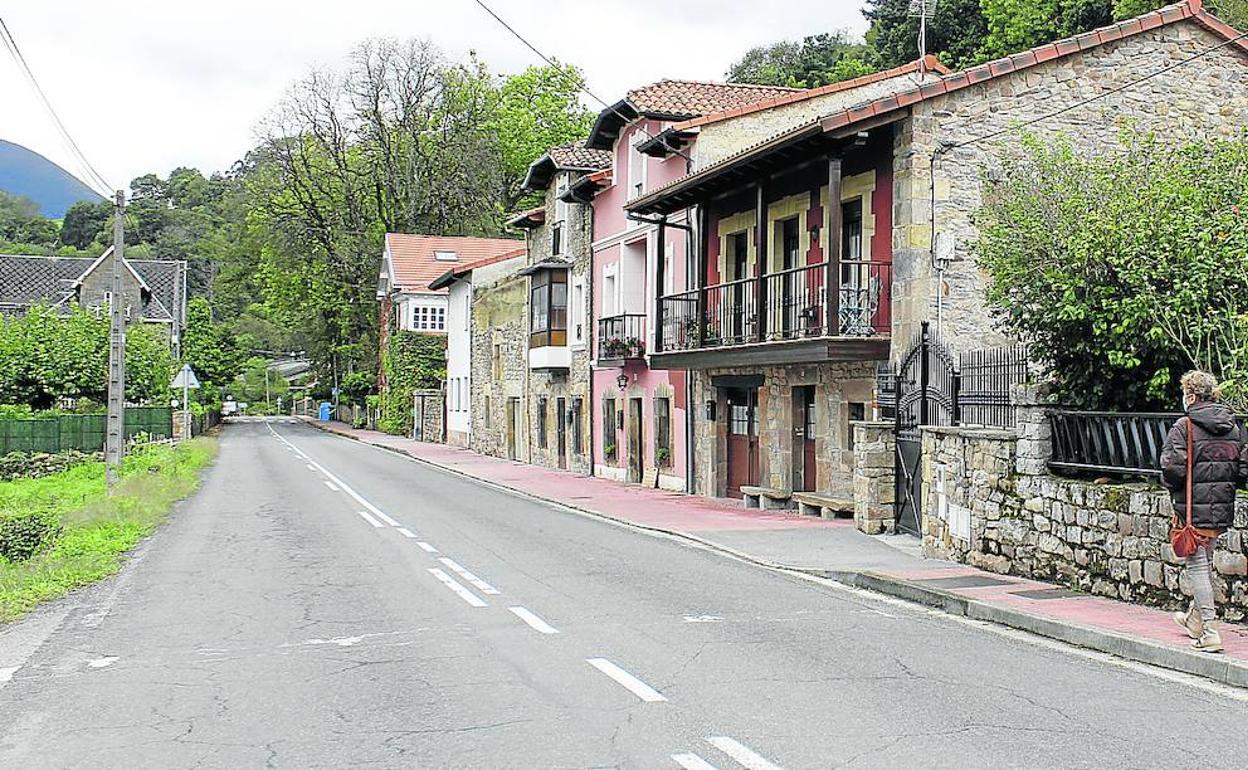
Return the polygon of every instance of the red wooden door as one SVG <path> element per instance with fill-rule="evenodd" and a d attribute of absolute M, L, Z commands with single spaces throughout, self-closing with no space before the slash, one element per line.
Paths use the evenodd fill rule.
<path fill-rule="evenodd" d="M 728 427 L 727 446 L 728 468 L 727 493 L 729 497 L 742 498 L 741 486 L 757 485 L 759 476 L 758 457 L 757 391 L 753 389 L 734 389 L 728 390 Z"/>
<path fill-rule="evenodd" d="M 803 433 L 803 471 L 802 476 L 804 491 L 817 491 L 817 477 L 815 443 L 815 389 L 812 385 L 803 389 L 804 398 L 803 411 L 804 428 Z"/>

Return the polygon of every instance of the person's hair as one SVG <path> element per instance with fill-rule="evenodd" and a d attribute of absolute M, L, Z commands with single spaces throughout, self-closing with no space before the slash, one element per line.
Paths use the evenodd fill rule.
<path fill-rule="evenodd" d="M 1207 402 L 1216 400 L 1219 394 L 1219 387 L 1217 379 L 1211 374 L 1202 371 L 1194 370 L 1183 375 L 1180 382 L 1184 396 L 1193 395 L 1198 401 Z"/>

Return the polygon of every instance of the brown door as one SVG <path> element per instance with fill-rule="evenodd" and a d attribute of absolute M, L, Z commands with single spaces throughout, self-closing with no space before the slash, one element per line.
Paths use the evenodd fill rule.
<path fill-rule="evenodd" d="M 558 460 L 558 467 L 561 469 L 567 469 L 568 465 L 567 458 L 567 430 L 566 399 L 559 397 L 556 401 L 556 425 Z"/>
<path fill-rule="evenodd" d="M 741 486 L 757 485 L 759 476 L 758 456 L 757 390 L 752 388 L 732 388 L 727 391 L 728 425 L 727 450 L 728 468 L 727 493 L 729 497 L 742 498 Z"/>
<path fill-rule="evenodd" d="M 506 403 L 506 429 L 507 455 L 508 459 L 514 460 L 518 459 L 517 454 L 516 439 L 517 433 L 516 428 L 518 413 L 518 399 L 514 398 L 509 398 Z"/>
<path fill-rule="evenodd" d="M 643 439 L 642 433 L 643 419 L 643 402 L 641 398 L 633 398 L 629 400 L 628 433 L 628 482 L 640 483 L 643 479 L 644 474 Z"/>
<path fill-rule="evenodd" d="M 815 443 L 815 386 L 808 386 L 803 388 L 803 471 L 802 475 L 803 483 L 803 489 L 807 491 L 817 491 L 817 479 Z"/>

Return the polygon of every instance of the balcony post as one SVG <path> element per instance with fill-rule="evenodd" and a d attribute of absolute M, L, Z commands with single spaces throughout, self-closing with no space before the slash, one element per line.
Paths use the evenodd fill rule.
<path fill-rule="evenodd" d="M 693 285 L 696 290 L 696 346 L 699 350 L 705 347 L 707 319 L 706 314 L 706 293 L 705 289 L 707 272 L 709 267 L 710 221 L 709 201 L 698 204 L 697 213 L 697 237 L 696 274 L 694 278 Z"/>
<path fill-rule="evenodd" d="M 767 207 L 765 183 L 760 181 L 757 187 L 756 222 L 755 230 L 756 248 L 756 285 L 755 289 L 756 297 L 756 339 L 760 342 L 765 339 L 766 331 L 766 286 L 764 277 L 766 273 L 767 253 Z"/>
<path fill-rule="evenodd" d="M 841 331 L 839 318 L 840 302 L 840 287 L 843 229 L 841 197 L 842 193 L 842 163 L 839 157 L 828 156 L 828 183 L 829 187 L 827 233 L 828 242 L 825 283 L 827 297 L 825 304 L 826 317 L 824 336 L 840 336 Z"/>
<path fill-rule="evenodd" d="M 655 290 L 656 301 L 654 316 L 654 352 L 662 352 L 664 348 L 663 342 L 664 324 L 664 298 L 666 283 L 666 214 L 659 218 L 657 226 L 657 254 L 655 276 L 656 285 Z"/>

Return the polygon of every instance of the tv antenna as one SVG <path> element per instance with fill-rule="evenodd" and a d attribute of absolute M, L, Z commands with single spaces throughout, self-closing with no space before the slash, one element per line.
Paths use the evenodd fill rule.
<path fill-rule="evenodd" d="M 926 74 L 927 36 L 927 26 L 934 16 L 937 0 L 910 0 L 907 13 L 908 16 L 919 18 L 919 32 L 918 41 L 920 78 Z"/>

